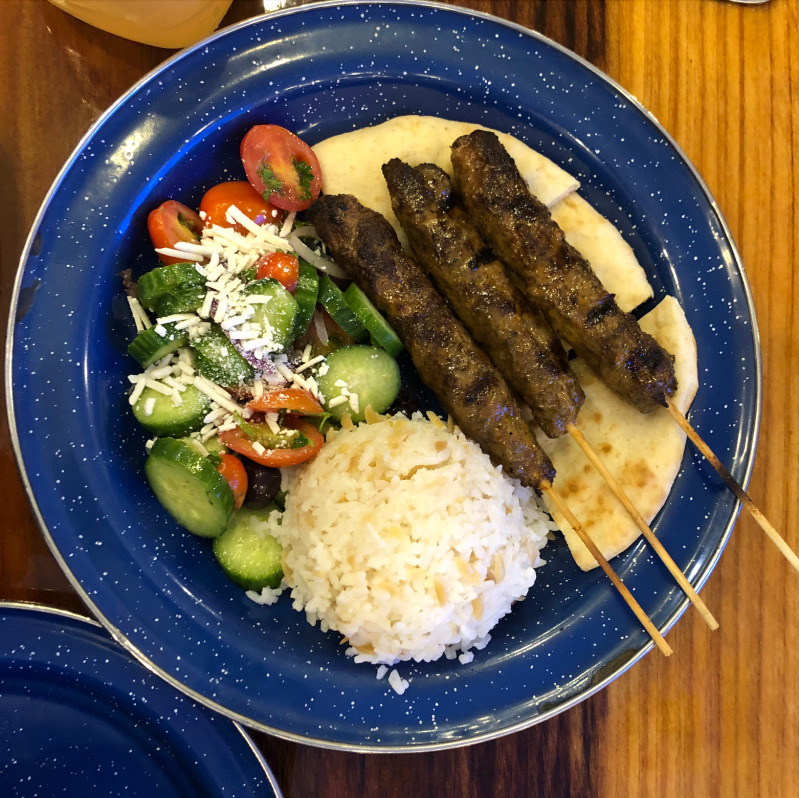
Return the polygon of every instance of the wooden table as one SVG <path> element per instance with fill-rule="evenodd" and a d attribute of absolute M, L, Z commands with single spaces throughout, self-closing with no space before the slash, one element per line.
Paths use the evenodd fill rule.
<path fill-rule="evenodd" d="M 668 637 L 676 652 L 669 660 L 652 653 L 605 690 L 549 722 L 493 742 L 441 753 L 367 756 L 316 749 L 256 735 L 288 798 L 523 796 L 765 796 L 799 796 L 799 579 L 750 518 L 743 518 L 702 595 L 722 625 L 711 634 L 695 611 L 689 611 Z M 794 198 L 799 186 L 799 0 L 774 0 L 763 6 L 741 6 L 717 0 L 471 0 L 461 4 L 535 28 L 596 64 L 642 101 L 684 148 L 715 194 L 741 251 L 752 286 L 762 336 L 765 394 L 759 451 L 750 493 L 795 549 L 799 549 L 799 283 L 794 271 L 799 255 L 799 207 Z M 5 318 L 17 263 L 29 227 L 53 178 L 89 125 L 121 94 L 171 52 L 119 39 L 77 21 L 42 0 L 4 0 L 0 6 L 0 289 Z M 0 525 L 0 598 L 41 602 L 86 613 L 47 549 L 34 521 L 19 479 L 4 413 L 0 447 L 4 511 Z M 263 2 L 236 0 L 223 25 L 262 12 Z M 296 6 L 292 0 L 266 6 Z"/>

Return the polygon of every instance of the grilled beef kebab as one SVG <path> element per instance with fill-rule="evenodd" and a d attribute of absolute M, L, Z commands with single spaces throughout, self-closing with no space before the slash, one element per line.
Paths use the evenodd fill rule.
<path fill-rule="evenodd" d="M 443 407 L 452 415 L 463 431 L 497 462 L 501 463 L 509 476 L 517 478 L 525 485 L 547 493 L 614 584 L 664 654 L 670 655 L 671 649 L 616 574 L 552 485 L 555 471 L 548 457 L 538 445 L 507 385 L 444 302 L 420 267 L 404 253 L 393 228 L 381 215 L 361 205 L 354 197 L 347 195 L 329 195 L 318 198 L 309 208 L 309 219 L 337 262 L 347 270 L 359 286 L 388 318 L 408 351 L 421 378 L 436 394 Z"/>
<path fill-rule="evenodd" d="M 407 235 L 413 252 L 474 339 L 482 345 L 499 371 L 530 407 L 535 421 L 549 438 L 559 438 L 576 419 L 585 397 L 579 383 L 569 367 L 565 351 L 540 310 L 531 307 L 517 288 L 512 285 L 501 263 L 486 245 L 462 208 L 454 204 L 449 175 L 433 163 L 414 167 L 394 158 L 383 169 L 395 213 Z"/>
<path fill-rule="evenodd" d="M 309 219 L 333 256 L 388 319 L 406 347 L 421 378 L 435 393 L 444 409 L 451 414 L 463 432 L 504 468 L 508 475 L 537 490 L 551 483 L 556 473 L 551 462 L 539 446 L 509 388 L 449 309 L 420 267 L 405 254 L 392 227 L 380 214 L 365 207 L 350 195 L 326 195 L 316 200 L 309 209 Z"/>
<path fill-rule="evenodd" d="M 486 131 L 475 131 L 456 140 L 452 147 L 455 190 L 481 235 L 503 261 L 511 276 L 530 302 L 542 310 L 558 334 L 567 340 L 610 389 L 645 414 L 665 405 L 677 388 L 672 358 L 653 337 L 642 331 L 634 316 L 622 312 L 581 255 L 566 242 L 563 232 L 553 220 L 546 206 L 531 195 L 513 160 L 494 134 Z"/>

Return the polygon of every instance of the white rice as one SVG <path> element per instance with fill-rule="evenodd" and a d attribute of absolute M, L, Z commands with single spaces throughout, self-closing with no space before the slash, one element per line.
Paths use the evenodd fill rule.
<path fill-rule="evenodd" d="M 284 548 L 284 571 L 296 609 L 305 611 L 309 623 L 337 631 L 348 638 L 355 661 L 391 665 L 401 660 L 430 661 L 444 654 L 453 659 L 460 650 L 463 663 L 471 660 L 470 648 L 483 648 L 490 638 L 489 631 L 511 608 L 513 601 L 524 597 L 536 578 L 534 568 L 544 563 L 538 554 L 553 523 L 538 507 L 532 491 L 504 476 L 482 451 L 455 427 L 454 433 L 415 414 L 411 420 L 401 415 L 331 435 L 319 454 L 303 471 L 288 498 L 283 522 L 276 532 Z"/>

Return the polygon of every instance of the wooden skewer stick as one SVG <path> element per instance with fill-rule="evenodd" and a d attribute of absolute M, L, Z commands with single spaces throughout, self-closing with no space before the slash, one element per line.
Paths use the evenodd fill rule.
<path fill-rule="evenodd" d="M 771 539 L 792 566 L 799 572 L 799 558 L 753 502 L 749 496 L 737 482 L 695 430 L 682 413 L 671 400 L 667 400 L 669 412 L 686 434 L 715 469 L 759 525 Z"/>
<path fill-rule="evenodd" d="M 570 424 L 566 426 L 568 431 L 589 459 L 646 538 L 690 600 L 696 607 L 711 630 L 716 630 L 719 624 L 678 567 L 624 491 L 598 456 L 581 431 L 574 424 Z"/>
<path fill-rule="evenodd" d="M 549 482 L 543 481 L 539 487 L 550 497 L 557 508 L 568 522 L 622 596 L 663 654 L 667 656 L 672 655 L 672 650 L 655 626 L 623 583 L 590 537 L 573 514 L 564 500 Z"/>

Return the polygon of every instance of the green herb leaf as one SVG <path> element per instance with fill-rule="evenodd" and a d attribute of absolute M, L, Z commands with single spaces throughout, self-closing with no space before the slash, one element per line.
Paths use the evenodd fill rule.
<path fill-rule="evenodd" d="M 255 427 L 244 420 L 239 413 L 234 413 L 234 419 L 238 425 L 250 440 L 257 440 L 257 436 L 258 432 Z"/>
<path fill-rule="evenodd" d="M 267 202 L 269 197 L 273 192 L 283 197 L 284 191 L 282 181 L 275 175 L 268 163 L 264 160 L 258 168 L 257 173 L 264 184 L 269 190 L 269 192 L 264 192 L 264 198 Z"/>
<path fill-rule="evenodd" d="M 299 198 L 303 201 L 312 199 L 311 188 L 311 184 L 314 178 L 313 172 L 310 165 L 307 162 L 299 161 L 295 158 L 292 163 L 297 173 L 299 180 Z"/>
<path fill-rule="evenodd" d="M 298 431 L 297 434 L 290 439 L 292 442 L 291 448 L 294 449 L 302 448 L 310 444 L 310 439 L 303 433 Z"/>
<path fill-rule="evenodd" d="M 240 280 L 244 283 L 250 282 L 256 279 L 257 275 L 257 269 L 254 265 L 245 269 L 237 275 Z"/>
<path fill-rule="evenodd" d="M 221 465 L 222 461 L 221 456 L 215 453 L 209 453 L 207 459 L 213 464 L 216 469 Z"/>
<path fill-rule="evenodd" d="M 319 432 L 323 432 L 323 427 L 326 422 L 332 417 L 329 412 L 325 412 L 324 415 L 313 419 L 319 418 L 320 419 L 318 428 Z"/>

